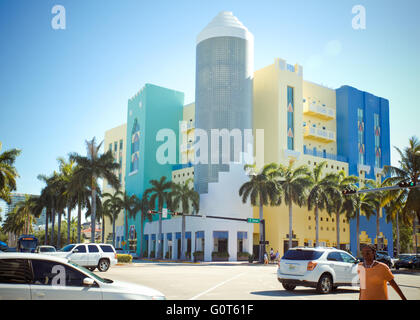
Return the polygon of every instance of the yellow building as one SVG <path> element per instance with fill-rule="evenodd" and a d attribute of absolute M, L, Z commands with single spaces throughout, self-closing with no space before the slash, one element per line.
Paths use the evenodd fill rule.
<path fill-rule="evenodd" d="M 126 147 L 127 143 L 126 139 L 127 133 L 127 125 L 124 124 L 106 131 L 104 141 L 104 152 L 111 150 L 114 156 L 115 161 L 120 164 L 120 166 L 116 173 L 121 183 L 121 191 L 125 191 L 125 184 L 126 156 Z M 116 223 L 116 247 L 121 247 L 121 242 L 124 236 L 124 211 L 122 210 L 118 216 Z M 105 238 L 110 244 L 112 241 L 112 222 L 109 218 L 105 218 Z M 109 193 L 113 194 L 115 191 L 104 178 L 103 185 L 103 193 Z"/>
<path fill-rule="evenodd" d="M 326 172 L 338 172 L 342 170 L 348 175 L 348 164 L 337 154 L 336 131 L 336 94 L 335 90 L 303 80 L 303 67 L 297 64 L 293 66 L 280 59 L 275 59 L 274 63 L 255 72 L 254 77 L 253 125 L 255 129 L 264 129 L 264 164 L 273 162 L 288 165 L 290 161 L 294 161 L 296 166 L 306 164 L 311 169 L 318 163 L 326 160 L 327 164 Z M 266 221 L 266 238 L 269 242 L 268 247 L 279 251 L 281 256 L 288 246 L 289 222 L 289 208 L 283 204 L 278 207 L 264 207 L 264 217 Z M 314 212 L 309 212 L 306 207 L 299 207 L 293 204 L 293 236 L 294 246 L 315 245 L 315 223 Z M 336 225 L 335 216 L 330 216 L 325 212 L 319 212 L 319 237 L 320 245 L 329 246 L 336 246 Z M 349 248 L 350 240 L 348 220 L 340 216 L 340 240 L 342 248 Z M 259 227 L 255 224 L 254 233 L 254 245 L 259 243 Z M 254 208 L 254 217 L 258 218 L 258 208 Z"/>

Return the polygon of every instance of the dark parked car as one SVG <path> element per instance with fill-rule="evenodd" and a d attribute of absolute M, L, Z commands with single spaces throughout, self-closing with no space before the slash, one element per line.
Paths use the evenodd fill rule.
<path fill-rule="evenodd" d="M 390 268 L 393 266 L 392 260 L 391 258 L 386 251 L 377 251 L 376 254 L 375 260 L 381 262 L 385 264 Z M 359 259 L 362 263 L 363 261 L 363 257 L 360 257 Z"/>
<path fill-rule="evenodd" d="M 410 268 L 408 269 L 420 268 L 420 256 L 417 256 L 413 254 L 413 255 L 401 255 L 397 261 L 395 261 L 394 265 L 397 270 L 401 268 Z"/>

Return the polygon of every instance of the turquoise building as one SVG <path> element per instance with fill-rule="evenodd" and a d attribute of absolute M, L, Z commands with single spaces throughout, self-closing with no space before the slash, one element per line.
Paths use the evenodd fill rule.
<path fill-rule="evenodd" d="M 159 148 L 168 138 L 164 138 L 164 141 L 157 141 L 158 132 L 162 129 L 168 129 L 175 133 L 177 140 L 179 136 L 179 122 L 182 118 L 182 114 L 184 101 L 184 93 L 150 84 L 146 84 L 137 94 L 128 101 L 127 120 L 127 140 L 125 190 L 128 195 L 136 195 L 140 200 L 144 191 L 151 186 L 149 181 L 153 179 L 159 179 L 164 175 L 170 182 L 172 173 L 172 163 L 163 164 L 159 163 L 156 156 Z M 138 256 L 142 245 L 140 239 L 140 212 L 135 219 L 129 218 L 128 223 L 129 236 L 128 236 L 130 251 L 134 251 Z M 179 157 L 178 139 L 176 142 L 175 150 L 176 156 L 176 162 Z"/>

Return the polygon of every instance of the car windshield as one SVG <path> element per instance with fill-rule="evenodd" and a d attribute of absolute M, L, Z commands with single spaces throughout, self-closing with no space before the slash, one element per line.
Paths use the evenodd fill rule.
<path fill-rule="evenodd" d="M 302 250 L 296 249 L 298 250 L 288 250 L 282 258 L 282 259 L 295 260 L 315 260 L 319 258 L 323 253 L 322 251 L 310 250 Z"/>
<path fill-rule="evenodd" d="M 42 252 L 54 252 L 56 251 L 54 247 L 41 247 L 40 250 Z"/>
<path fill-rule="evenodd" d="M 68 245 L 60 249 L 59 251 L 63 252 L 67 252 L 71 251 L 74 247 L 76 245 L 71 244 L 73 245 Z"/>
<path fill-rule="evenodd" d="M 98 276 L 89 270 L 84 267 L 77 264 L 73 262 L 69 261 L 68 262 L 69 264 L 83 271 L 91 276 L 97 280 L 103 283 L 112 283 L 113 281 L 109 279 L 105 279 Z"/>
<path fill-rule="evenodd" d="M 20 245 L 21 243 L 21 248 L 27 249 L 31 249 L 35 247 L 37 243 L 37 241 L 35 240 L 21 240 Z"/>
<path fill-rule="evenodd" d="M 410 260 L 414 259 L 414 256 L 401 256 L 400 259 L 403 260 Z"/>

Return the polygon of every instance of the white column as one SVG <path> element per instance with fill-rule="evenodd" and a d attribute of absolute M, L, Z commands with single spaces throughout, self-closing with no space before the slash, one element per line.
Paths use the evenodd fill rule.
<path fill-rule="evenodd" d="M 203 247 L 204 253 L 204 261 L 211 261 L 212 259 L 211 252 L 212 254 L 213 248 L 213 230 L 209 228 L 210 229 L 205 229 L 204 234 L 204 240 L 205 238 L 204 245 L 204 249 Z"/>
<path fill-rule="evenodd" d="M 194 255 L 193 255 L 195 251 L 196 237 L 195 231 L 191 231 L 191 261 L 194 261 Z"/>
<path fill-rule="evenodd" d="M 228 235 L 228 245 L 229 261 L 237 261 L 237 229 L 229 228 L 230 229 Z"/>

